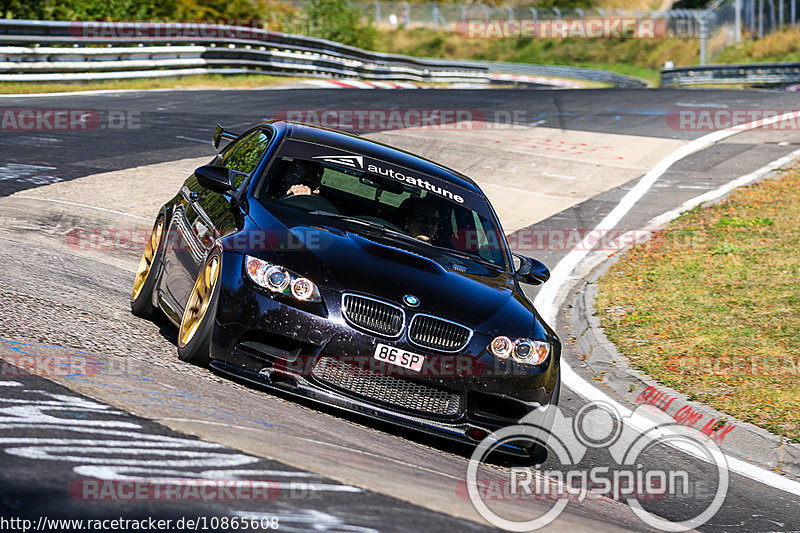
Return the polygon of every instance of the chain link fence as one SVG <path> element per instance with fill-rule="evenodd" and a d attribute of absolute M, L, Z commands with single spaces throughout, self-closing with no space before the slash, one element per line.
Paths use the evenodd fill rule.
<path fill-rule="evenodd" d="M 501 21 L 510 19 L 535 21 L 569 19 L 646 19 L 660 21 L 666 29 L 665 37 L 701 39 L 701 64 L 711 60 L 726 47 L 741 41 L 744 35 L 760 38 L 774 31 L 800 26 L 800 0 L 717 0 L 705 9 L 676 9 L 661 11 L 644 11 L 615 9 L 545 8 L 539 9 L 528 6 L 494 6 L 470 3 L 449 3 L 445 4 L 360 0 L 350 0 L 350 5 L 381 29 L 424 27 L 437 30 L 456 31 L 464 28 L 463 24 L 468 21 Z M 292 5 L 301 10 L 309 4 L 309 0 L 291 0 Z"/>
<path fill-rule="evenodd" d="M 736 0 L 717 1 L 704 10 L 678 9 L 659 11 L 648 11 L 613 9 L 547 8 L 538 9 L 531 6 L 493 6 L 471 3 L 422 3 L 361 0 L 350 0 L 349 4 L 381 28 L 420 27 L 455 31 L 459 22 L 472 20 L 528 19 L 532 20 L 572 18 L 652 18 L 666 20 L 672 36 L 679 37 L 699 37 L 701 32 L 698 17 L 708 16 L 713 18 L 713 24 L 726 26 L 735 22 Z M 798 27 L 800 0 L 738 0 L 741 5 L 741 30 L 759 38 L 773 31 L 790 26 Z M 292 5 L 301 10 L 309 4 L 309 0 L 291 0 Z"/>

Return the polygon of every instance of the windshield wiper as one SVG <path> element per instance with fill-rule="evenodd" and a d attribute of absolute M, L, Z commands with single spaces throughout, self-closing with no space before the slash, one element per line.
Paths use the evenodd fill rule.
<path fill-rule="evenodd" d="M 320 210 L 310 212 L 310 214 L 321 215 L 349 222 L 360 224 L 380 231 L 391 236 L 396 236 L 419 245 L 420 244 L 426 245 L 449 254 L 459 257 L 496 269 L 503 269 L 500 266 L 480 256 L 468 253 L 457 249 L 431 244 L 430 242 L 421 240 L 388 226 L 375 221 L 367 220 L 352 216 L 344 215 Z"/>
<path fill-rule="evenodd" d="M 362 219 L 357 217 L 339 214 L 326 211 L 312 211 L 310 214 L 326 216 L 348 222 L 355 223 L 379 230 L 385 233 L 393 235 L 416 242 L 422 242 L 407 234 L 397 230 L 387 225 L 374 221 Z"/>
<path fill-rule="evenodd" d="M 476 255 L 460 250 L 448 247 L 429 244 L 431 246 L 448 254 L 454 255 L 492 268 L 495 269 L 503 269 L 499 265 L 478 255 Z"/>

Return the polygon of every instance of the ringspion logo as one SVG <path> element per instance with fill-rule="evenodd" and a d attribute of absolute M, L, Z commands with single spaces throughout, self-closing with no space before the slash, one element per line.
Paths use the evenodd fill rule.
<path fill-rule="evenodd" d="M 622 417 L 613 405 L 605 402 L 590 402 L 581 407 L 573 417 L 567 417 L 556 405 L 538 409 L 521 419 L 517 425 L 508 426 L 488 435 L 477 447 L 470 460 L 465 481 L 456 485 L 456 494 L 470 501 L 481 516 L 494 526 L 510 531 L 532 531 L 551 525 L 571 502 L 595 499 L 608 499 L 624 502 L 641 521 L 652 528 L 665 531 L 687 531 L 703 525 L 716 515 L 726 499 L 729 483 L 727 460 L 714 440 L 701 432 L 654 413 L 646 406 L 640 406 L 630 416 Z M 486 463 L 490 454 L 504 447 L 521 448 L 538 446 L 547 449 L 548 468 L 518 467 L 500 471 Z M 662 457 L 664 445 L 699 458 L 709 467 L 694 471 L 680 468 L 680 464 L 661 464 L 651 457 Z M 544 506 L 531 506 L 525 518 L 507 516 L 494 501 L 544 501 Z M 672 520 L 663 518 L 642 505 L 654 500 L 677 511 Z M 643 418 L 653 421 L 651 428 L 639 431 L 630 420 Z M 586 461 L 586 453 L 590 450 L 608 455 L 607 459 Z"/>

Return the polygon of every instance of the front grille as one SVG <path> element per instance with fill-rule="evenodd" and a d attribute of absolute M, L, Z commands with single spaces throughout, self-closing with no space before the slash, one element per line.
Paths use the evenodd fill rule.
<path fill-rule="evenodd" d="M 409 331 L 409 339 L 417 345 L 442 351 L 455 352 L 465 348 L 473 333 L 470 329 L 450 321 L 423 314 L 416 314 L 413 319 Z"/>
<path fill-rule="evenodd" d="M 390 337 L 396 337 L 401 333 L 404 321 L 404 313 L 402 309 L 396 306 L 366 297 L 349 294 L 345 294 L 343 298 L 343 313 L 346 319 L 354 325 L 371 332 Z"/>
<path fill-rule="evenodd" d="M 455 416 L 462 410 L 461 395 L 414 381 L 391 376 L 387 376 L 328 357 L 321 357 L 312 370 L 313 376 L 336 387 L 373 400 L 388 404 L 392 404 L 410 410 L 445 416 Z"/>

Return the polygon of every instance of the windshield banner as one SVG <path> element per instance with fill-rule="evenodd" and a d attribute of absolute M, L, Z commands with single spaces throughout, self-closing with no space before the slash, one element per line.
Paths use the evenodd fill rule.
<path fill-rule="evenodd" d="M 284 143 L 277 155 L 284 157 L 298 158 L 318 162 L 352 172 L 386 177 L 406 185 L 426 191 L 431 195 L 442 198 L 477 212 L 490 219 L 494 218 L 488 212 L 487 203 L 483 196 L 475 193 L 446 180 L 411 169 L 389 163 L 385 161 L 343 151 L 338 149 L 301 141 L 288 140 Z"/>

